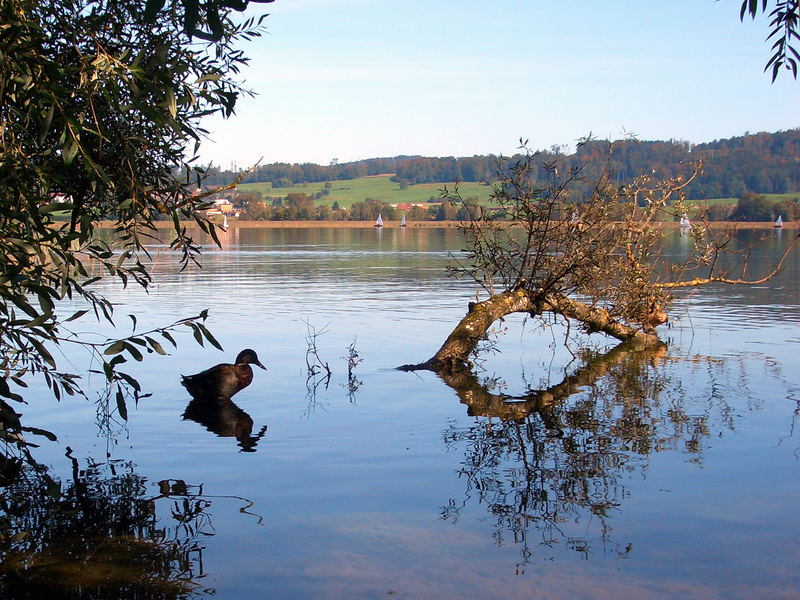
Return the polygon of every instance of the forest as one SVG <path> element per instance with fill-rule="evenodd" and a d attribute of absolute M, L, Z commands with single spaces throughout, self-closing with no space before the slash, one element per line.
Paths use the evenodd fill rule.
<path fill-rule="evenodd" d="M 770 133 L 763 132 L 698 144 L 677 140 L 659 141 L 621 140 L 614 142 L 614 150 L 609 167 L 620 184 L 629 183 L 640 174 L 654 172 L 663 176 L 675 175 L 686 163 L 703 159 L 703 174 L 686 189 L 687 199 L 740 198 L 744 193 L 765 194 L 783 194 L 800 190 L 800 128 Z M 490 154 L 470 157 L 438 157 L 400 156 L 389 158 L 376 158 L 341 164 L 335 162 L 326 166 L 309 163 L 298 164 L 276 163 L 260 166 L 244 176 L 243 182 L 270 182 L 276 187 L 285 187 L 291 184 L 344 180 L 367 176 L 392 173 L 401 186 L 423 183 L 470 182 L 490 182 L 496 179 L 501 157 Z M 565 154 L 560 146 L 538 151 L 542 158 L 557 158 L 564 170 L 591 162 L 591 145 L 582 145 L 573 154 Z M 206 185 L 222 185 L 232 183 L 241 173 L 222 169 L 212 164 L 207 167 Z M 597 174 L 586 172 L 589 180 Z"/>

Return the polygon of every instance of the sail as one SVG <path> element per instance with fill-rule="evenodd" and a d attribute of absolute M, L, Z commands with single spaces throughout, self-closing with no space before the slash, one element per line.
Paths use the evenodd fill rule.
<path fill-rule="evenodd" d="M 382 227 L 384 226 L 381 214 L 379 214 L 376 221 L 375 226 L 376 227 Z"/>
<path fill-rule="evenodd" d="M 406 219 L 405 215 L 402 215 L 401 220 L 401 224 L 400 222 L 401 227 L 405 227 L 406 225 Z"/>
<path fill-rule="evenodd" d="M 776 221 L 774 226 L 779 228 L 783 227 L 782 215 L 779 215 Z"/>

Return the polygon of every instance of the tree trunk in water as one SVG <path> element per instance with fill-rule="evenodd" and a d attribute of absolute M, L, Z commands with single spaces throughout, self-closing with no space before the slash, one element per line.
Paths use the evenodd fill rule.
<path fill-rule="evenodd" d="M 533 292 L 521 289 L 504 292 L 479 303 L 470 303 L 468 312 L 434 356 L 423 363 L 398 367 L 403 370 L 453 371 L 469 366 L 469 357 L 495 321 L 509 314 L 520 312 L 536 316 L 546 312 L 551 312 L 579 322 L 590 332 L 602 332 L 622 341 L 633 340 L 644 345 L 659 343 L 656 334 L 648 333 L 615 320 L 611 316 L 605 309 L 594 307 L 559 294 L 549 294 L 539 297 Z"/>

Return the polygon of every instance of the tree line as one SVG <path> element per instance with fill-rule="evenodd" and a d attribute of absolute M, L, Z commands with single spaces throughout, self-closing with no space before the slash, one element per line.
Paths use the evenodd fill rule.
<path fill-rule="evenodd" d="M 350 207 L 341 207 L 338 202 L 317 204 L 314 197 L 303 193 L 291 193 L 284 197 L 261 198 L 259 193 L 248 192 L 239 195 L 238 201 L 248 209 L 239 216 L 244 220 L 261 220 L 284 221 L 304 220 L 321 221 L 375 221 L 379 214 L 387 221 L 399 220 L 404 214 L 409 221 L 465 221 L 480 212 L 477 198 L 469 198 L 462 200 L 443 198 L 435 199 L 436 203 L 426 207 L 415 205 L 407 210 L 402 210 L 375 198 L 368 197 L 361 201 L 354 202 Z"/>
<path fill-rule="evenodd" d="M 615 142 L 615 150 L 607 165 L 612 177 L 621 185 L 631 183 L 638 174 L 654 172 L 663 176 L 673 176 L 682 165 L 703 159 L 703 174 L 685 190 L 688 199 L 737 198 L 748 192 L 760 194 L 800 192 L 800 128 L 772 133 L 757 133 L 699 144 L 676 140 L 662 141 L 643 141 L 628 139 Z M 276 187 L 288 187 L 295 184 L 342 180 L 391 173 L 401 186 L 424 183 L 471 182 L 491 182 L 497 180 L 501 163 L 508 165 L 501 157 L 490 155 L 468 157 L 439 157 L 399 156 L 391 158 L 376 158 L 341 164 L 334 162 L 329 165 L 276 163 L 260 166 L 244 176 L 243 182 L 270 182 Z M 556 159 L 564 170 L 580 165 L 589 165 L 589 170 L 598 168 L 591 146 L 583 144 L 572 154 L 564 154 L 559 147 L 539 151 L 543 164 Z M 206 185 L 225 185 L 235 180 L 242 173 L 209 165 L 207 169 Z M 589 195 L 592 190 L 576 187 L 575 193 Z M 589 181 L 599 173 L 586 172 Z M 544 179 L 548 175 L 542 170 L 538 175 Z"/>
<path fill-rule="evenodd" d="M 427 207 L 415 205 L 405 211 L 379 199 L 368 197 L 352 204 L 349 208 L 340 206 L 337 201 L 330 203 L 318 201 L 326 194 L 291 193 L 283 197 L 264 197 L 259 192 L 244 192 L 235 197 L 237 205 L 244 209 L 240 214 L 241 220 L 296 221 L 374 221 L 380 213 L 383 219 L 390 221 L 399 220 L 403 214 L 408 221 L 467 221 L 481 214 L 478 198 L 432 197 Z M 707 207 L 699 206 L 688 215 L 694 219 L 704 216 L 710 221 L 764 222 L 775 221 L 779 214 L 786 221 L 800 220 L 800 198 L 786 198 L 775 201 L 758 194 L 747 192 L 739 197 L 737 203 L 718 203 Z M 674 210 L 657 215 L 657 220 L 678 220 L 680 214 Z M 496 207 L 492 210 L 500 217 L 503 212 L 502 207 Z"/>

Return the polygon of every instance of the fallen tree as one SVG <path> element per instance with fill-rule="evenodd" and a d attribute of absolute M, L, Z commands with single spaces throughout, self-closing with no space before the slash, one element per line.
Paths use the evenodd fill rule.
<path fill-rule="evenodd" d="M 684 175 L 660 178 L 654 173 L 638 177 L 631 185 L 615 185 L 616 174 L 608 167 L 614 147 L 599 148 L 587 139 L 595 150 L 595 157 L 606 165 L 588 197 L 578 197 L 572 192 L 573 184 L 582 179 L 582 168 L 575 168 L 560 176 L 558 161 L 542 162 L 531 151 L 512 164 L 502 164 L 492 197 L 499 209 L 477 211 L 461 226 L 468 245 L 449 268 L 452 275 L 471 279 L 480 287 L 474 302 L 469 303 L 467 313 L 432 358 L 418 364 L 404 365 L 400 369 L 450 372 L 471 367 L 470 358 L 495 322 L 512 313 L 525 313 L 537 319 L 553 314 L 589 333 L 601 332 L 622 342 L 648 347 L 661 344 L 655 327 L 666 323 L 676 289 L 713 283 L 742 284 L 762 283 L 777 275 L 797 241 L 796 237 L 778 263 L 765 276 L 747 279 L 749 248 L 735 248 L 731 243 L 735 231 L 713 232 L 701 213 L 684 202 L 683 189 L 702 172 L 702 163 L 691 164 Z M 687 256 L 678 261 L 662 255 L 664 235 L 674 233 L 677 218 L 693 210 L 694 223 L 681 234 L 690 236 L 693 244 Z M 460 201 L 457 190 L 448 196 Z"/>

